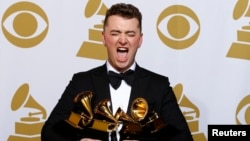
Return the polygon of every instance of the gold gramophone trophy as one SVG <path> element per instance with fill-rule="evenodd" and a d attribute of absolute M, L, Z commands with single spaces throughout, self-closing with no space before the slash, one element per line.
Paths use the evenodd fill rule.
<path fill-rule="evenodd" d="M 161 117 L 159 117 L 157 113 L 153 111 L 151 112 L 148 111 L 149 108 L 148 107 L 147 101 L 143 98 L 137 98 L 132 102 L 131 109 L 131 116 L 133 120 L 132 122 L 130 121 L 123 121 L 123 126 L 119 133 L 120 133 L 121 139 L 140 140 L 149 140 L 153 139 L 154 141 L 154 137 L 156 136 L 156 133 L 165 127 L 166 127 L 166 125 Z"/>
<path fill-rule="evenodd" d="M 154 134 L 166 126 L 163 121 L 158 115 L 157 113 L 153 112 L 148 112 L 148 106 L 147 101 L 143 98 L 138 98 L 134 100 L 131 106 L 131 117 L 129 116 L 119 107 L 114 116 L 109 108 L 110 106 L 110 101 L 107 99 L 101 100 L 92 112 L 91 101 L 93 94 L 91 91 L 84 91 L 76 96 L 74 100 L 75 104 L 75 109 L 71 113 L 68 119 L 64 120 L 68 123 L 74 127 L 80 129 L 92 129 L 109 133 L 116 131 L 121 124 L 123 128 L 119 131 L 121 139 L 142 139 L 146 137 L 154 136 Z"/>
<path fill-rule="evenodd" d="M 105 99 L 100 102 L 95 108 L 93 113 L 91 106 L 91 99 L 93 95 L 93 93 L 89 91 L 84 91 L 76 96 L 74 100 L 74 101 L 76 105 L 76 110 L 71 112 L 70 117 L 65 121 L 67 122 L 71 125 L 79 129 L 90 128 L 101 131 L 108 132 L 116 131 L 118 127 L 118 121 L 112 114 L 109 108 L 108 108 L 110 104 L 109 100 Z"/>

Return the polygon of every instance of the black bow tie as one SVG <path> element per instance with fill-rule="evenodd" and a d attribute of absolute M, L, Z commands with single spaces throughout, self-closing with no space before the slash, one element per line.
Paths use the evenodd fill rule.
<path fill-rule="evenodd" d="M 131 86 L 133 82 L 134 76 L 134 72 L 133 70 L 129 70 L 124 73 L 119 73 L 119 74 L 112 71 L 108 71 L 110 72 L 108 74 L 110 83 L 114 89 L 120 88 L 119 87 L 121 83 L 121 80 L 125 80 L 126 83 Z"/>

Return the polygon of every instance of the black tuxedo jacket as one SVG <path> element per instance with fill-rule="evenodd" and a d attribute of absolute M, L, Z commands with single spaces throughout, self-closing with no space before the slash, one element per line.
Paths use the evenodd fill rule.
<path fill-rule="evenodd" d="M 90 70 L 85 72 L 81 72 L 74 74 L 72 78 L 58 102 L 52 111 L 49 117 L 45 123 L 42 129 L 41 136 L 41 141 L 76 141 L 85 136 L 86 135 L 91 135 L 102 140 L 108 140 L 108 135 L 98 131 L 93 132 L 89 131 L 80 130 L 73 127 L 64 121 L 69 118 L 69 116 L 74 106 L 73 100 L 76 95 L 84 91 L 92 91 L 94 94 L 91 100 L 92 107 L 95 107 L 101 100 L 106 99 L 111 99 L 110 94 L 108 77 L 106 64 L 101 66 Z M 192 141 L 193 139 L 185 119 L 181 111 L 177 102 L 171 86 L 167 77 L 154 73 L 141 67 L 136 64 L 134 83 L 133 81 L 127 114 L 130 115 L 130 108 L 131 104 L 136 98 L 141 97 L 145 98 L 148 103 L 149 111 L 153 110 L 164 119 L 164 121 L 170 128 L 161 133 L 158 137 L 162 139 L 153 139 L 156 140 L 161 140 L 168 141 Z"/>

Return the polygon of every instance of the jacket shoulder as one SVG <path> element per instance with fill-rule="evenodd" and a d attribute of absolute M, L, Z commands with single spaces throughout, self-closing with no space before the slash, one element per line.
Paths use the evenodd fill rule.
<path fill-rule="evenodd" d="M 86 75 L 97 74 L 97 75 L 102 73 L 105 72 L 106 72 L 106 68 L 105 65 L 101 65 L 103 66 L 97 66 L 99 67 L 92 68 L 88 70 L 75 73 L 74 76 L 82 76 Z"/>
<path fill-rule="evenodd" d="M 137 69 L 140 74 L 147 76 L 151 76 L 155 78 L 162 79 L 168 79 L 168 77 L 164 75 L 154 72 L 148 69 L 142 67 L 138 67 Z"/>

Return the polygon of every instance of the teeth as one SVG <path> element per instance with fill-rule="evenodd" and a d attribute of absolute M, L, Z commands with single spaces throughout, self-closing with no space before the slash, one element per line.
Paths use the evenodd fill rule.
<path fill-rule="evenodd" d="M 129 50 L 126 48 L 118 48 L 117 51 L 122 52 L 127 52 Z"/>

